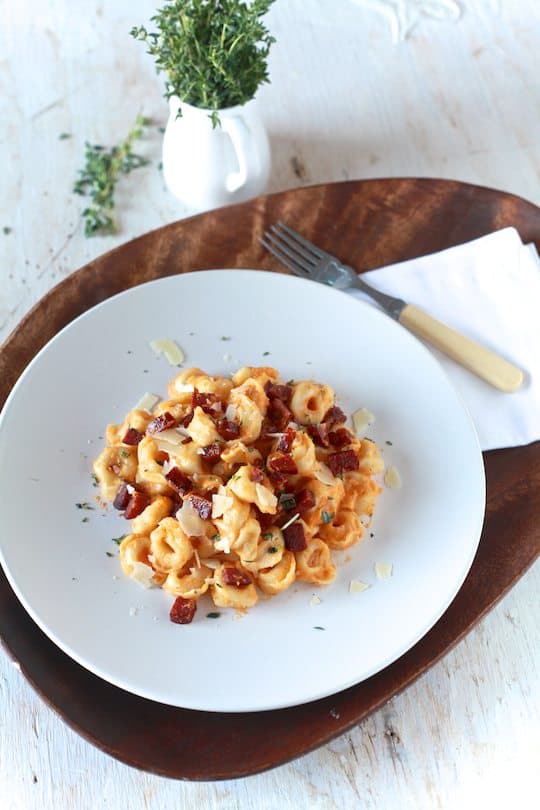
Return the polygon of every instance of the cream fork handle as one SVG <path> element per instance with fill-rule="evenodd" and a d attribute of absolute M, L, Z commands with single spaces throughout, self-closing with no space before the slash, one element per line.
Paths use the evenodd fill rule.
<path fill-rule="evenodd" d="M 402 310 L 398 319 L 401 324 L 421 338 L 428 342 L 493 386 L 505 392 L 514 392 L 522 385 L 524 376 L 521 370 L 495 353 L 468 338 L 437 320 L 421 309 L 411 304 L 407 304 Z"/>

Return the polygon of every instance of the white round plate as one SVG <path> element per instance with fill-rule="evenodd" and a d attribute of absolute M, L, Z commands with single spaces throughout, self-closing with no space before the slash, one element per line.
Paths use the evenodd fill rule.
<path fill-rule="evenodd" d="M 395 322 L 371 306 L 322 285 L 272 273 L 222 269 L 174 276 L 133 288 L 93 308 L 60 332 L 33 360 L 12 391 L 0 419 L 1 560 L 12 587 L 32 618 L 63 651 L 88 669 L 117 686 L 150 699 L 191 709 L 221 711 L 269 710 L 312 701 L 350 686 L 385 668 L 415 644 L 437 621 L 458 591 L 472 563 L 481 532 L 485 501 L 483 464 L 474 428 L 441 368 L 426 348 Z M 198 366 L 212 373 L 229 374 L 242 365 L 275 365 L 284 380 L 310 378 L 331 384 L 347 413 L 364 406 L 377 416 L 370 435 L 381 446 L 386 464 L 397 466 L 403 481 L 402 489 L 385 489 L 379 500 L 374 522 L 362 543 L 338 555 L 338 579 L 326 588 L 299 583 L 286 592 L 260 602 L 243 617 L 224 609 L 217 620 L 205 616 L 214 609 L 207 595 L 200 601 L 194 623 L 180 627 L 168 621 L 172 598 L 160 589 L 145 590 L 122 574 L 113 538 L 127 532 L 129 524 L 112 509 L 105 514 L 95 505 L 90 464 L 102 447 L 106 423 L 120 421 L 146 391 L 165 395 L 167 381 L 179 371 L 151 352 L 149 341 L 162 337 L 174 338 L 186 354 L 185 366 Z M 393 564 L 393 577 L 379 581 L 373 568 L 377 561 Z M 348 592 L 353 578 L 371 586 L 360 594 Z M 97 507 L 89 511 L 76 507 L 86 500 Z M 315 593 L 321 604 L 311 604 Z"/>

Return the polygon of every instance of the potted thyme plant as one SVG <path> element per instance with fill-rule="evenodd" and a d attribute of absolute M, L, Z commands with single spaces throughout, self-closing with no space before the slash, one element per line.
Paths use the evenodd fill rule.
<path fill-rule="evenodd" d="M 151 19 L 157 30 L 149 33 L 144 26 L 132 28 L 131 35 L 146 44 L 148 52 L 154 57 L 157 71 L 165 74 L 165 95 L 168 99 L 170 112 L 163 142 L 163 169 L 165 182 L 174 195 L 192 207 L 200 210 L 249 198 L 263 191 L 268 178 L 270 163 L 268 141 L 263 127 L 253 107 L 252 101 L 259 86 L 268 81 L 267 59 L 273 39 L 261 19 L 274 0 L 167 0 Z"/>

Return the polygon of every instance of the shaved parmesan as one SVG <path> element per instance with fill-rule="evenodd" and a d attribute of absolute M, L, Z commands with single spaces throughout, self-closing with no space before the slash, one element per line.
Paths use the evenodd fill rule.
<path fill-rule="evenodd" d="M 300 517 L 300 513 L 296 513 L 288 522 L 281 527 L 281 531 L 283 531 L 291 525 Z"/>
<path fill-rule="evenodd" d="M 236 414 L 237 410 L 236 405 L 232 404 L 234 403 L 229 403 L 226 409 L 225 414 L 225 418 L 230 421 L 234 421 Z"/>
<path fill-rule="evenodd" d="M 220 494 L 214 494 L 212 497 L 212 519 L 218 518 L 222 516 L 225 512 L 233 506 L 233 498 L 229 496 Z"/>
<path fill-rule="evenodd" d="M 176 428 L 172 428 L 165 430 L 161 431 L 155 435 L 156 440 L 163 440 L 171 443 L 176 445 L 181 444 L 184 438 L 188 435 L 185 429 L 181 427 Z"/>
<path fill-rule="evenodd" d="M 194 385 L 192 384 L 180 383 L 175 383 L 175 389 L 177 393 L 190 393 L 194 392 Z"/>
<path fill-rule="evenodd" d="M 317 595 L 313 595 L 312 599 L 310 601 L 310 606 L 316 606 L 322 603 L 320 599 Z"/>
<path fill-rule="evenodd" d="M 131 571 L 129 575 L 133 580 L 146 589 L 150 588 L 154 585 L 153 576 L 154 572 L 150 566 L 136 560 L 132 565 Z"/>
<path fill-rule="evenodd" d="M 255 487 L 259 507 L 263 512 L 267 509 L 270 513 L 275 512 L 277 505 L 277 498 L 266 486 L 256 482 Z"/>
<path fill-rule="evenodd" d="M 380 579 L 387 579 L 392 577 L 393 569 L 393 565 L 390 563 L 375 562 L 375 572 L 379 580 Z"/>
<path fill-rule="evenodd" d="M 134 494 L 136 490 L 135 489 L 132 485 L 128 483 L 126 486 L 127 491 L 130 495 Z"/>
<path fill-rule="evenodd" d="M 314 476 L 322 483 L 328 485 L 332 485 L 335 483 L 335 479 L 329 467 L 325 463 L 320 462 L 318 466 L 314 471 Z"/>
<path fill-rule="evenodd" d="M 221 536 L 219 541 L 216 541 L 214 546 L 215 550 L 225 552 L 223 553 L 230 554 L 231 549 L 229 539 L 225 537 Z"/>
<path fill-rule="evenodd" d="M 201 563 L 199 555 L 197 549 L 194 549 L 193 552 L 194 552 L 194 556 L 197 568 L 201 568 Z"/>
<path fill-rule="evenodd" d="M 182 506 L 176 513 L 176 517 L 182 529 L 187 536 L 195 536 L 195 537 L 204 535 L 207 528 L 207 523 L 201 518 L 188 499 L 185 499 Z"/>
<path fill-rule="evenodd" d="M 375 415 L 365 408 L 360 408 L 352 414 L 352 420 L 355 433 L 359 436 L 363 436 L 368 428 L 375 420 Z"/>
<path fill-rule="evenodd" d="M 370 588 L 370 585 L 366 583 L 359 580 L 354 579 L 350 581 L 349 588 L 349 593 L 357 593 L 362 592 Z"/>
<path fill-rule="evenodd" d="M 145 393 L 140 399 L 135 406 L 135 409 L 141 410 L 145 410 L 151 413 L 156 404 L 160 401 L 160 397 L 149 392 L 145 392 Z"/>
<path fill-rule="evenodd" d="M 182 350 L 173 340 L 166 338 L 150 341 L 150 347 L 158 357 L 163 354 L 171 366 L 177 366 L 181 365 L 185 358 L 184 352 Z"/>
<path fill-rule="evenodd" d="M 395 466 L 390 466 L 387 470 L 384 476 L 384 482 L 387 487 L 394 489 L 398 489 L 402 487 L 402 480 L 400 474 Z"/>

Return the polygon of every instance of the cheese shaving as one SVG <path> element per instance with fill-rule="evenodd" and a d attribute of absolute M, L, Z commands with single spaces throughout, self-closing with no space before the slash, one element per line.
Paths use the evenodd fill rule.
<path fill-rule="evenodd" d="M 352 422 L 355 433 L 359 436 L 363 436 L 367 430 L 367 429 L 375 420 L 375 415 L 365 408 L 360 408 L 352 414 Z"/>
<path fill-rule="evenodd" d="M 218 494 L 214 494 L 212 497 L 212 519 L 218 518 L 222 516 L 226 511 L 232 507 L 234 502 L 232 497 L 226 495 Z"/>
<path fill-rule="evenodd" d="M 211 559 L 205 559 L 204 564 L 207 567 L 213 570 L 215 570 L 220 567 L 221 563 L 219 560 Z"/>
<path fill-rule="evenodd" d="M 391 563 L 375 562 L 375 572 L 377 577 L 382 580 L 391 578 L 393 573 L 393 564 Z"/>
<path fill-rule="evenodd" d="M 216 551 L 221 551 L 229 555 L 231 551 L 229 539 L 222 536 L 219 541 L 215 542 L 214 547 Z"/>
<path fill-rule="evenodd" d="M 237 411 L 236 405 L 232 404 L 234 403 L 229 403 L 226 409 L 225 414 L 225 418 L 230 421 L 234 421 Z"/>
<path fill-rule="evenodd" d="M 184 352 L 182 350 L 175 341 L 167 338 L 157 339 L 150 342 L 150 347 L 158 357 L 163 354 L 171 366 L 178 366 L 182 364 L 185 358 Z"/>
<path fill-rule="evenodd" d="M 187 536 L 200 536 L 204 535 L 207 528 L 207 523 L 201 518 L 188 499 L 185 499 L 182 506 L 176 513 L 176 517 L 182 529 Z"/>
<path fill-rule="evenodd" d="M 395 466 L 391 466 L 386 470 L 384 477 L 384 482 L 387 487 L 393 489 L 398 489 L 402 487 L 402 480 L 400 474 Z"/>
<path fill-rule="evenodd" d="M 194 551 L 194 556 L 197 568 L 201 568 L 201 562 L 197 549 L 194 548 L 193 553 Z"/>
<path fill-rule="evenodd" d="M 300 517 L 300 513 L 296 513 L 288 522 L 281 527 L 281 531 L 283 531 L 291 525 Z"/>
<path fill-rule="evenodd" d="M 329 467 L 325 463 L 320 462 L 318 466 L 314 471 L 314 476 L 322 483 L 326 485 L 332 485 L 335 483 L 335 479 Z"/>
<path fill-rule="evenodd" d="M 354 579 L 350 581 L 349 588 L 349 593 L 359 593 L 364 591 L 372 587 L 368 584 L 359 580 Z"/>
<path fill-rule="evenodd" d="M 310 606 L 316 606 L 322 603 L 320 599 L 317 595 L 313 595 L 313 596 L 310 601 Z"/>
<path fill-rule="evenodd" d="M 135 493 L 135 487 L 128 483 L 126 486 L 127 492 L 131 495 Z"/>
<path fill-rule="evenodd" d="M 160 397 L 149 392 L 145 392 L 145 393 L 140 399 L 135 406 L 135 409 L 140 410 L 144 410 L 150 412 L 152 412 L 156 404 L 160 401 Z"/>
<path fill-rule="evenodd" d="M 136 560 L 132 565 L 132 569 L 129 575 L 133 580 L 146 589 L 150 588 L 154 585 L 153 576 L 154 572 L 150 566 Z"/>
<path fill-rule="evenodd" d="M 266 487 L 259 483 L 254 484 L 259 507 L 263 511 L 268 510 L 269 514 L 275 512 L 277 505 L 277 497 Z"/>

